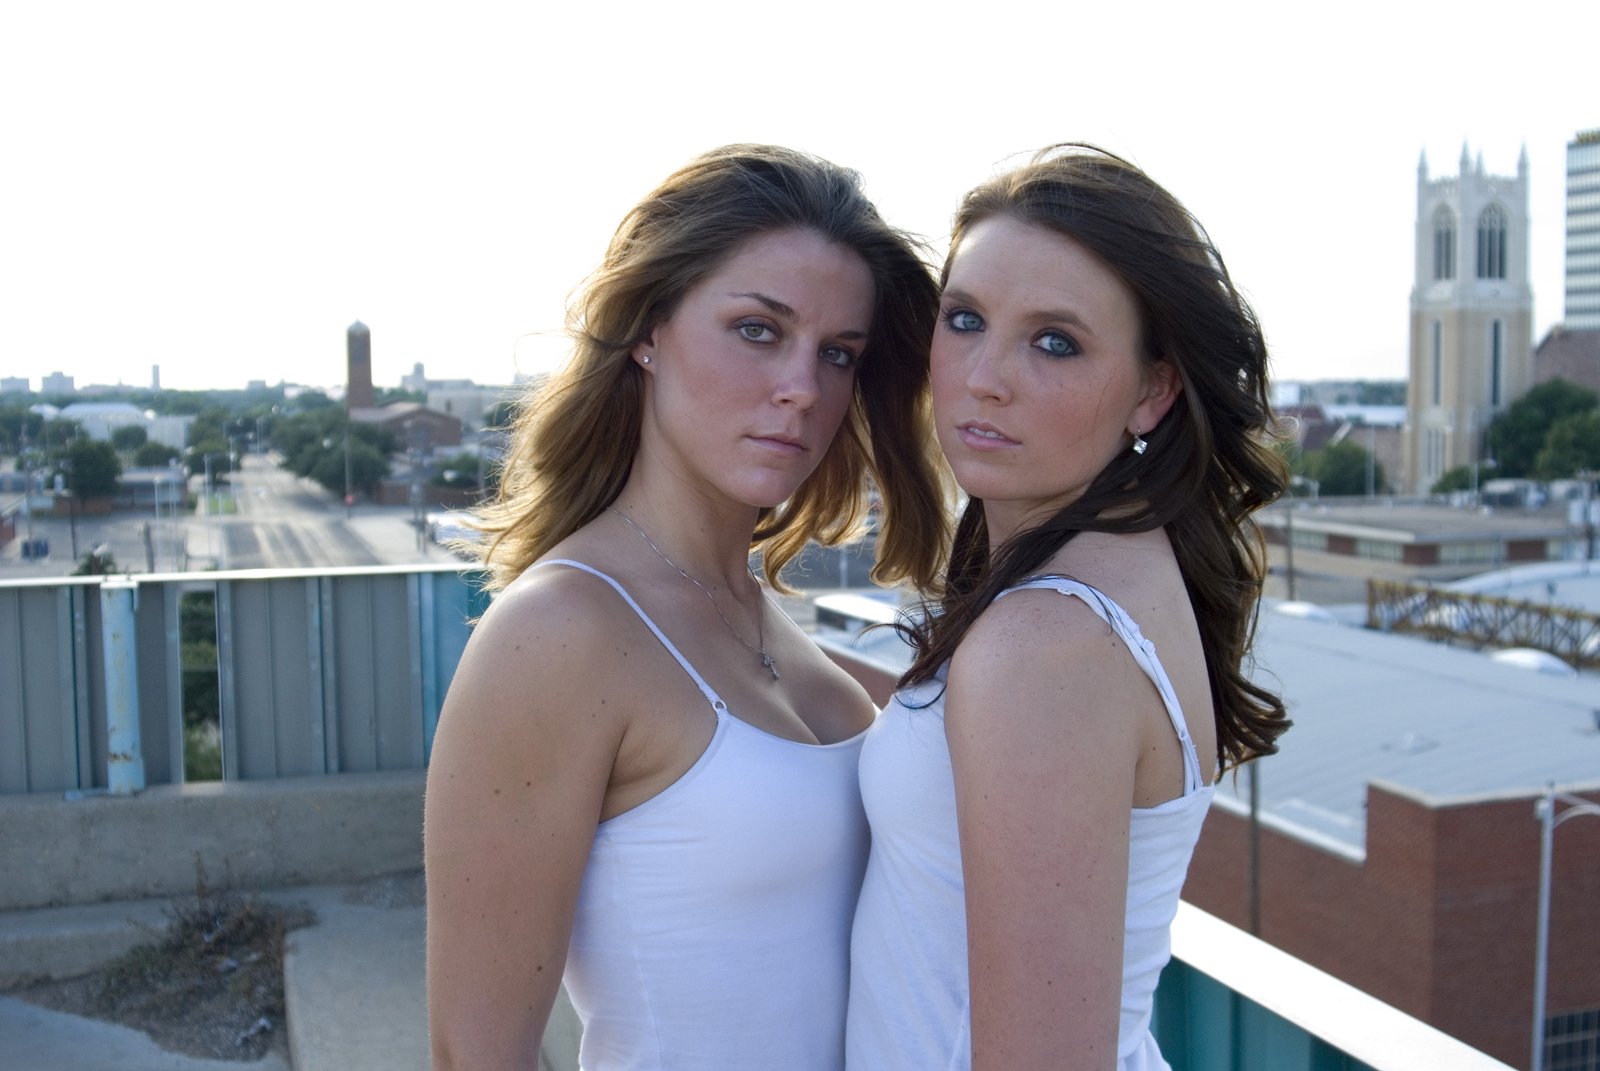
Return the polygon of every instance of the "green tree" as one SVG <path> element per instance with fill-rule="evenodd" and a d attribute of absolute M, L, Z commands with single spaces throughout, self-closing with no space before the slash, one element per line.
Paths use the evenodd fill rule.
<path fill-rule="evenodd" d="M 1355 402 L 1362 405 L 1406 405 L 1407 382 L 1403 380 L 1395 381 L 1361 381 L 1357 386 Z"/>
<path fill-rule="evenodd" d="M 195 726 L 205 722 L 218 723 L 220 710 L 219 701 L 215 601 L 214 592 L 185 592 L 180 598 L 180 648 L 183 682 L 184 721 L 187 726 Z"/>
<path fill-rule="evenodd" d="M 173 459 L 180 457 L 180 451 L 164 443 L 154 442 L 146 442 L 135 450 L 133 460 L 136 467 L 145 468 L 165 466 Z"/>
<path fill-rule="evenodd" d="M 72 441 L 67 448 L 63 463 L 68 488 L 80 498 L 108 496 L 116 492 L 122 469 L 117 453 L 110 443 L 81 437 Z"/>
<path fill-rule="evenodd" d="M 60 456 L 70 442 L 76 439 L 84 437 L 85 433 L 81 425 L 74 420 L 57 417 L 46 421 L 39 429 L 39 441 L 46 451 L 55 456 Z"/>
<path fill-rule="evenodd" d="M 291 405 L 292 410 L 299 412 L 306 412 L 333 407 L 342 409 L 337 402 L 325 393 L 314 390 L 305 390 L 296 395 Z"/>
<path fill-rule="evenodd" d="M 278 417 L 274 421 L 270 436 L 273 448 L 282 456 L 281 467 L 298 475 L 308 477 L 341 497 L 345 489 L 345 440 L 348 433 L 350 448 L 350 486 L 370 495 L 390 473 L 389 456 L 395 451 L 394 433 L 375 425 L 348 421 L 343 410 L 336 407 L 319 407 L 312 410 Z"/>
<path fill-rule="evenodd" d="M 1581 471 L 1594 471 L 1600 468 L 1600 407 L 1562 417 L 1551 426 L 1535 462 L 1534 470 L 1537 477 L 1546 480 L 1570 477 Z"/>
<path fill-rule="evenodd" d="M 142 425 L 123 425 L 112 430 L 110 438 L 111 445 L 120 453 L 130 453 L 136 450 L 148 441 L 148 432 Z"/>
<path fill-rule="evenodd" d="M 223 439 L 216 437 L 210 437 L 193 443 L 183 456 L 186 469 L 190 476 L 204 474 L 206 467 L 205 458 L 211 456 L 211 472 L 214 478 L 220 474 L 226 474 L 232 471 L 231 455 L 228 443 Z"/>
<path fill-rule="evenodd" d="M 310 411 L 281 415 L 272 422 L 268 435 L 271 446 L 282 458 L 280 466 L 298 475 L 308 475 L 317 458 L 325 448 L 322 443 L 342 436 L 344 423 L 343 412 L 333 407 L 323 407 Z"/>
<path fill-rule="evenodd" d="M 390 471 L 388 457 L 369 443 L 352 436 L 349 455 L 350 485 L 352 491 L 372 495 Z M 315 459 L 306 475 L 341 498 L 345 491 L 345 457 L 342 439 L 320 453 Z"/>
<path fill-rule="evenodd" d="M 437 485 L 460 489 L 478 488 L 479 484 L 480 460 L 477 455 L 465 451 L 446 458 L 434 465 L 431 482 Z M 487 469 L 487 459 L 481 465 Z"/>
<path fill-rule="evenodd" d="M 102 547 L 89 551 L 82 555 L 72 575 L 78 576 L 109 575 L 118 571 L 114 557 L 109 548 Z"/>
<path fill-rule="evenodd" d="M 1453 492 L 1470 490 L 1472 486 L 1472 472 L 1470 466 L 1462 465 L 1450 469 L 1443 473 L 1430 489 L 1432 494 L 1448 494 Z"/>
<path fill-rule="evenodd" d="M 1511 478 L 1532 477 L 1535 473 L 1538 456 L 1550 431 L 1561 418 L 1593 409 L 1600 401 L 1600 395 L 1562 379 L 1554 379 L 1533 388 L 1494 419 L 1487 430 L 1486 446 L 1497 462 L 1498 475 Z"/>
<path fill-rule="evenodd" d="M 1327 496 L 1362 495 L 1367 492 L 1369 465 L 1372 471 L 1374 493 L 1386 489 L 1386 478 L 1381 465 L 1375 461 L 1366 449 L 1355 443 L 1345 440 L 1307 454 L 1305 458 L 1306 473 L 1318 482 L 1318 494 Z"/>
<path fill-rule="evenodd" d="M 20 454 L 25 447 L 37 447 L 40 442 L 44 419 L 40 414 L 31 411 L 24 405 L 0 405 L 0 453 L 11 454 Z"/>
<path fill-rule="evenodd" d="M 223 443 L 221 449 L 226 450 L 228 438 L 227 425 L 232 415 L 229 410 L 220 406 L 210 405 L 197 414 L 188 429 L 188 441 L 192 451 L 204 443 Z"/>
<path fill-rule="evenodd" d="M 484 429 L 507 429 L 511 427 L 521 412 L 521 402 L 516 399 L 506 399 L 497 403 L 483 415 L 483 425 Z"/>

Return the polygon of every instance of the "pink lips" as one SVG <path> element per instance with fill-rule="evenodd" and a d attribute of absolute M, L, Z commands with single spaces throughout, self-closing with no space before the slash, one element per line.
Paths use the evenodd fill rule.
<path fill-rule="evenodd" d="M 977 450 L 991 450 L 1002 449 L 1019 445 L 1016 441 L 1010 438 L 993 425 L 983 421 L 966 421 L 958 425 L 956 429 L 964 445 Z"/>
<path fill-rule="evenodd" d="M 764 447 L 786 455 L 797 455 L 804 454 L 807 450 L 806 444 L 802 440 L 785 435 L 775 434 L 771 435 L 752 435 L 751 440 Z"/>

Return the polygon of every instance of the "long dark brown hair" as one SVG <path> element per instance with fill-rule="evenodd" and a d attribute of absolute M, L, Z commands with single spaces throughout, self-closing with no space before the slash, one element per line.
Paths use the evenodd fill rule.
<path fill-rule="evenodd" d="M 780 571 L 811 540 L 830 545 L 853 535 L 866 514 L 870 479 L 881 493 L 883 508 L 874 578 L 885 583 L 937 584 L 945 545 L 939 537 L 945 488 L 932 443 L 928 353 L 937 312 L 937 288 L 917 243 L 885 222 L 863 193 L 856 173 L 811 155 L 773 145 L 731 145 L 703 154 L 674 173 L 627 214 L 615 234 L 601 266 L 590 278 L 571 311 L 572 358 L 552 382 L 526 402 L 514 428 L 497 499 L 476 513 L 479 552 L 490 572 L 489 588 L 502 588 L 556 544 L 593 519 L 621 493 L 639 446 L 643 399 L 642 371 L 629 355 L 632 348 L 668 319 L 688 291 L 749 241 L 776 230 L 808 230 L 861 256 L 876 287 L 872 318 L 848 415 L 820 464 L 784 505 L 763 512 L 751 541 L 769 581 L 783 590 Z"/>
<path fill-rule="evenodd" d="M 1088 145 L 1062 145 L 1043 150 L 1027 164 L 978 186 L 964 198 L 955 221 L 945 278 L 966 234 L 982 220 L 1004 216 L 1065 235 L 1093 252 L 1130 289 L 1138 309 L 1144 360 L 1170 362 L 1182 383 L 1182 395 L 1155 428 L 1142 433 L 1150 444 L 1144 455 L 1124 452 L 1102 470 L 1080 497 L 1041 523 L 1010 538 L 990 556 L 983 502 L 970 500 L 957 526 L 943 596 L 905 629 L 917 648 L 917 658 L 900 682 L 903 686 L 929 680 L 952 655 L 977 617 L 1001 591 L 1036 572 L 1059 548 L 1081 531 L 1130 533 L 1166 528 L 1193 607 L 1206 661 L 1217 729 L 1217 759 L 1224 769 L 1277 750 L 1275 738 L 1290 725 L 1280 698 L 1250 681 L 1242 666 L 1251 646 L 1265 567 L 1264 545 L 1250 514 L 1284 492 L 1288 473 L 1271 444 L 1274 421 L 1267 395 L 1267 350 L 1260 326 L 1203 229 L 1172 195 L 1127 161 Z"/>

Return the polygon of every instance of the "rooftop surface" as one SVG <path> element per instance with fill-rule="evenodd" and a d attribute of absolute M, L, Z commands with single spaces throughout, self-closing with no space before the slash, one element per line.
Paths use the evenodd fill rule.
<path fill-rule="evenodd" d="M 1447 584 L 1452 590 L 1579 610 L 1600 614 L 1600 563 L 1589 561 L 1540 563 L 1487 573 Z"/>
<path fill-rule="evenodd" d="M 1284 512 L 1294 510 L 1294 524 L 1312 523 L 1320 528 L 1340 528 L 1409 533 L 1426 540 L 1503 536 L 1533 538 L 1571 531 L 1566 502 L 1549 503 L 1537 509 L 1453 506 L 1437 503 L 1387 498 L 1343 498 L 1317 501 L 1298 499 L 1276 503 L 1256 516 L 1267 526 L 1281 525 Z"/>
<path fill-rule="evenodd" d="M 1261 761 L 1258 773 L 1263 812 L 1288 829 L 1352 854 L 1364 854 L 1366 785 L 1378 779 L 1439 800 L 1541 791 L 1548 782 L 1570 785 L 1600 781 L 1600 679 L 1590 673 L 1564 679 L 1495 663 L 1488 653 L 1434 643 L 1423 639 L 1288 617 L 1268 610 L 1262 613 L 1257 635 L 1255 680 L 1281 691 L 1295 725 L 1282 739 L 1280 752 Z M 1217 800 L 1229 808 L 1247 807 L 1248 782 L 1225 777 L 1218 785 Z"/>

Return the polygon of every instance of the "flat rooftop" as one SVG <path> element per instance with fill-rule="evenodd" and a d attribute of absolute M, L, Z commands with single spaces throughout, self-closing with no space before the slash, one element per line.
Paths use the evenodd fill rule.
<path fill-rule="evenodd" d="M 1282 500 L 1256 514 L 1258 521 L 1267 526 L 1280 526 L 1287 511 L 1294 511 L 1294 523 L 1391 534 L 1404 533 L 1427 541 L 1502 538 L 1535 538 L 1566 535 L 1572 532 L 1565 502 L 1550 503 L 1538 509 L 1478 506 L 1470 507 L 1401 499 L 1375 499 L 1344 498 L 1313 501 L 1304 499 Z"/>
<path fill-rule="evenodd" d="M 1282 737 L 1280 753 L 1259 761 L 1258 774 L 1263 817 L 1281 828 L 1354 856 L 1364 856 L 1366 784 L 1379 779 L 1440 801 L 1539 792 L 1550 782 L 1565 786 L 1600 781 L 1600 676 L 1557 677 L 1496 663 L 1484 652 L 1447 646 L 1418 638 L 1289 617 L 1264 607 L 1258 630 L 1254 679 L 1282 693 L 1295 726 Z M 1248 810 L 1248 781 L 1224 776 L 1217 789 L 1218 806 Z"/>
<path fill-rule="evenodd" d="M 1450 583 L 1446 586 L 1452 590 L 1485 595 L 1600 614 L 1600 564 L 1592 561 L 1576 561 L 1533 564 L 1487 573 Z"/>

